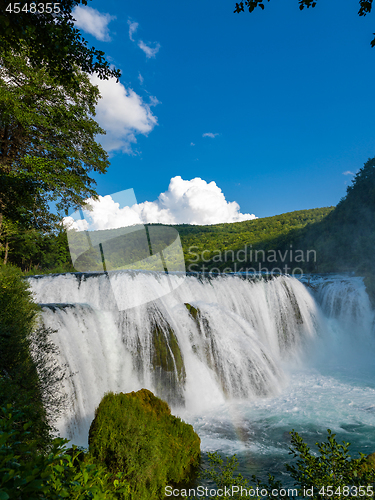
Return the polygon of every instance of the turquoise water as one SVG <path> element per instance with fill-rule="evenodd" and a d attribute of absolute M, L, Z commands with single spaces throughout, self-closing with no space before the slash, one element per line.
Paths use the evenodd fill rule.
<path fill-rule="evenodd" d="M 184 415 L 186 421 L 190 421 L 202 439 L 202 448 L 203 452 L 218 451 L 224 455 L 236 454 L 240 463 L 239 472 L 249 479 L 254 474 L 265 481 L 269 473 L 276 475 L 287 487 L 290 481 L 285 473 L 284 464 L 289 461 L 290 430 L 295 429 L 313 449 L 316 442 L 325 441 L 328 427 L 335 433 L 338 442 L 351 442 L 351 456 L 358 457 L 358 451 L 367 454 L 375 452 L 375 383 L 365 377 L 353 376 L 351 369 L 346 375 L 343 371 L 336 376 L 321 373 L 312 369 L 291 374 L 288 385 L 279 397 L 249 402 L 242 401 L 220 406 L 200 416 Z"/>

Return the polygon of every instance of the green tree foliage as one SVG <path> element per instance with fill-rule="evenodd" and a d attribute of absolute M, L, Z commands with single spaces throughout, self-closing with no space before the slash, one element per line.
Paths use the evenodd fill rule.
<path fill-rule="evenodd" d="M 34 440 L 41 449 L 49 443 L 51 427 L 51 416 L 57 417 L 59 413 L 64 410 L 64 397 L 60 394 L 59 385 L 65 374 L 64 367 L 59 367 L 53 357 L 57 350 L 49 339 L 51 331 L 39 326 L 37 321 L 39 308 L 33 301 L 27 283 L 23 278 L 19 270 L 10 266 L 0 266 L 0 407 L 9 404 L 17 408 L 23 408 L 25 419 L 34 421 Z"/>
<path fill-rule="evenodd" d="M 291 442 L 290 453 L 294 459 L 294 463 L 285 465 L 286 470 L 294 483 L 299 498 L 310 498 L 316 500 L 330 499 L 337 500 L 344 498 L 374 498 L 375 473 L 372 456 L 367 457 L 361 453 L 359 458 L 352 458 L 349 453 L 349 443 L 338 444 L 333 433 L 328 429 L 327 442 L 316 443 L 317 451 L 312 451 L 295 430 L 291 432 Z M 244 498 L 245 493 L 241 494 L 241 488 L 253 491 L 250 497 L 257 498 L 256 491 L 264 490 L 268 492 L 268 498 L 280 500 L 286 497 L 282 489 L 283 485 L 270 474 L 267 483 L 263 483 L 252 475 L 252 484 L 240 474 L 234 475 L 239 464 L 236 456 L 224 459 L 217 453 L 208 453 L 209 467 L 199 475 L 202 480 L 208 480 L 216 485 L 217 490 L 227 488 L 228 495 L 213 496 L 209 498 L 219 499 L 227 496 L 236 499 Z M 233 490 L 232 485 L 239 488 Z"/>
<path fill-rule="evenodd" d="M 99 89 L 90 83 L 87 76 L 77 70 L 76 79 L 79 86 L 79 93 L 70 86 L 59 86 L 44 69 L 36 70 L 31 67 L 25 53 L 21 56 L 10 53 L 0 57 L 0 135 L 1 141 L 0 172 L 8 182 L 8 189 L 16 189 L 22 179 L 25 183 L 25 195 L 37 196 L 37 203 L 28 209 L 34 211 L 33 222 L 37 228 L 43 225 L 42 216 L 48 203 L 56 201 L 58 210 L 66 210 L 70 205 L 79 206 L 85 198 L 96 194 L 94 189 L 95 181 L 88 175 L 92 171 L 104 173 L 109 165 L 108 156 L 101 146 L 94 140 L 97 135 L 105 133 L 94 120 L 96 104 L 99 98 Z M 2 192 L 2 205 L 12 208 L 11 203 L 20 204 L 14 199 L 20 195 L 22 191 L 15 191 L 6 198 L 6 193 Z M 43 205 L 37 213 L 37 205 Z M 7 215 L 10 219 L 11 214 L 8 208 Z"/>
<path fill-rule="evenodd" d="M 352 184 L 348 186 L 346 196 L 339 203 L 336 208 L 336 217 L 339 216 L 352 223 L 357 223 L 360 219 L 366 224 L 374 225 L 375 205 L 375 157 L 367 161 L 364 165 L 357 173 L 353 179 Z"/>
<path fill-rule="evenodd" d="M 43 69 L 36 69 L 31 66 L 26 53 L 19 54 L 2 52 L 0 56 L 0 243 L 5 254 L 9 253 L 9 242 L 12 238 L 32 229 L 43 231 L 51 230 L 61 217 L 50 212 L 51 203 L 55 205 L 59 214 L 67 211 L 68 207 L 79 207 L 87 197 L 96 196 L 95 182 L 90 175 L 91 171 L 104 173 L 109 165 L 107 154 L 96 141 L 96 135 L 105 133 L 94 120 L 95 106 L 99 97 L 99 90 L 90 83 L 88 77 L 76 68 L 75 79 L 78 88 L 68 84 L 62 86 Z"/>
<path fill-rule="evenodd" d="M 90 427 L 89 440 L 90 453 L 103 464 L 113 473 L 123 471 L 125 479 L 132 485 L 132 492 L 129 498 L 136 500 L 146 500 L 150 498 L 164 498 L 164 487 L 169 483 L 175 484 L 187 479 L 190 474 L 199 461 L 200 451 L 200 439 L 191 426 L 170 414 L 169 406 L 146 389 L 142 389 L 136 393 L 118 394 L 109 393 L 105 395 L 95 413 L 95 418 Z"/>
<path fill-rule="evenodd" d="M 236 493 L 236 488 L 243 488 L 247 490 L 250 488 L 249 481 L 240 474 L 235 475 L 239 464 L 236 455 L 223 459 L 217 451 L 212 453 L 208 453 L 208 458 L 209 466 L 199 474 L 199 479 L 202 481 L 208 481 L 216 485 L 216 490 L 223 490 L 224 494 L 226 488 L 232 498 L 238 499 L 243 497 Z M 217 499 L 223 497 L 228 497 L 228 494 L 220 495 L 220 491 L 218 496 L 209 496 L 212 498 Z"/>
<path fill-rule="evenodd" d="M 54 273 L 71 272 L 75 271 L 72 265 L 65 231 L 60 230 L 55 234 L 45 233 L 32 229 L 25 232 L 11 234 L 8 238 L 8 262 L 18 267 L 28 274 Z M 5 260 L 5 250 L 3 247 L 3 260 Z"/>
<path fill-rule="evenodd" d="M 80 68 L 83 72 L 90 73 L 96 72 L 103 79 L 107 79 L 112 76 L 120 78 L 120 71 L 111 69 L 105 58 L 104 52 L 87 47 L 87 43 L 82 37 L 79 31 L 74 26 L 72 11 L 79 4 L 87 5 L 87 0 L 65 0 L 58 3 L 49 3 L 44 0 L 35 3 L 36 12 L 30 12 L 30 2 L 24 0 L 15 4 L 5 0 L 0 0 L 0 45 L 4 53 L 21 52 L 28 49 L 29 59 L 32 66 L 40 69 L 44 68 L 49 74 L 63 84 L 75 84 L 76 74 L 76 67 Z"/>
<path fill-rule="evenodd" d="M 306 497 L 306 490 L 313 488 L 314 498 L 321 499 L 329 497 L 335 500 L 339 500 L 343 497 L 355 497 L 362 496 L 365 491 L 367 497 L 373 497 L 373 487 L 375 481 L 375 471 L 372 467 L 368 467 L 368 460 L 362 453 L 359 458 L 351 458 L 349 454 L 349 443 L 338 444 L 333 433 L 328 429 L 327 441 L 322 443 L 316 443 L 318 453 L 312 452 L 296 431 L 291 431 L 292 439 L 291 455 L 298 460 L 295 465 L 286 464 L 286 469 L 294 480 L 300 495 Z"/>
<path fill-rule="evenodd" d="M 1 406 L 9 403 L 15 404 L 19 407 L 27 407 L 27 418 L 34 418 L 38 423 L 36 432 L 42 440 L 47 440 L 49 429 L 42 404 L 37 371 L 31 355 L 31 338 L 33 330 L 36 326 L 36 320 L 38 309 L 37 305 L 32 302 L 30 293 L 27 288 L 27 283 L 21 279 L 20 274 L 15 268 L 3 265 L 0 269 L 0 375 L 0 394 Z"/>
<path fill-rule="evenodd" d="M 265 0 L 247 0 L 236 3 L 234 13 L 240 13 L 245 11 L 245 8 L 251 13 L 258 7 L 264 10 L 265 6 L 264 7 Z M 358 16 L 365 16 L 371 12 L 372 8 L 372 0 L 359 0 L 359 7 Z M 300 10 L 303 10 L 304 8 L 315 7 L 317 3 L 317 0 L 298 0 Z M 371 42 L 371 46 L 374 47 L 375 45 L 375 37 Z M 268 2 L 271 0 L 267 0 Z"/>

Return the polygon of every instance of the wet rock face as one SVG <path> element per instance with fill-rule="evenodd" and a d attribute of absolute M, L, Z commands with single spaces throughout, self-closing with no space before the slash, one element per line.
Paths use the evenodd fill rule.
<path fill-rule="evenodd" d="M 226 397 L 248 397 L 249 395 L 246 388 L 243 383 L 243 373 L 234 367 L 229 371 L 222 361 L 222 350 L 215 335 L 215 331 L 211 328 L 209 319 L 202 310 L 188 303 L 184 303 L 185 306 L 196 325 L 199 337 L 199 341 L 196 344 L 192 345 L 194 353 L 215 373 L 222 390 Z M 249 358 L 246 362 L 246 366 L 245 370 L 254 394 L 262 397 L 267 395 L 267 378 L 256 361 Z M 277 376 L 273 361 L 267 357 L 266 353 L 262 351 L 261 355 L 274 375 Z"/>
<path fill-rule="evenodd" d="M 199 308 L 195 308 L 195 307 L 188 303 L 184 303 L 185 306 L 189 312 L 193 319 L 197 321 L 198 320 L 200 316 L 200 312 Z"/>
<path fill-rule="evenodd" d="M 174 406 L 183 406 L 185 402 L 185 392 L 186 373 L 182 351 L 170 317 L 164 309 L 155 303 L 138 312 L 134 310 L 119 312 L 117 327 L 123 333 L 122 341 L 131 354 L 133 367 L 142 385 L 151 386 L 156 395 Z"/>
<path fill-rule="evenodd" d="M 172 404 L 184 404 L 183 390 L 185 385 L 186 375 L 182 354 L 176 337 L 171 326 L 166 321 L 161 324 L 152 324 L 152 354 L 151 363 L 154 370 L 153 374 L 155 387 L 158 394 Z"/>

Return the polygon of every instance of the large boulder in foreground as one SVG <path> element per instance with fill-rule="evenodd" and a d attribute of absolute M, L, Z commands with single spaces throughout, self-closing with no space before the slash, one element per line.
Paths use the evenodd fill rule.
<path fill-rule="evenodd" d="M 190 480 L 199 461 L 200 455 L 200 439 L 191 426 L 173 416 L 167 403 L 156 397 L 149 390 L 143 389 L 137 392 L 113 394 L 109 393 L 105 395 L 95 413 L 95 417 L 90 427 L 89 436 L 89 448 L 91 453 L 113 473 L 124 472 L 126 480 L 130 482 L 133 491 L 132 498 L 139 500 L 146 498 L 164 498 L 164 487 L 169 484 L 177 484 Z"/>

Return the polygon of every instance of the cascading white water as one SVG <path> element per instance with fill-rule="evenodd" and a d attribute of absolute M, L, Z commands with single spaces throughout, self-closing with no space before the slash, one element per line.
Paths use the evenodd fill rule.
<path fill-rule="evenodd" d="M 315 286 L 317 295 L 317 299 L 321 305 L 323 310 L 327 317 L 334 318 L 339 321 L 342 326 L 362 332 L 366 335 L 373 329 L 374 321 L 374 312 L 371 307 L 370 301 L 362 278 L 356 277 L 333 276 L 330 280 L 329 276 L 324 280 L 317 280 Z"/>
<path fill-rule="evenodd" d="M 325 364 L 326 368 L 330 367 L 331 371 L 344 367 L 346 372 L 349 369 L 357 374 L 362 371 L 368 372 L 373 364 L 375 345 L 375 313 L 372 307 L 362 278 L 342 275 L 328 275 L 323 277 L 317 276 L 310 281 L 309 285 L 325 316 L 325 336 L 316 344 L 319 351 L 319 359 L 317 364 L 321 366 Z"/>
<path fill-rule="evenodd" d="M 228 401 L 255 401 L 280 395 L 286 384 L 288 365 L 303 366 L 304 352 L 323 328 L 322 318 L 315 301 L 303 284 L 294 278 L 280 277 L 269 280 L 245 280 L 237 276 L 224 276 L 213 279 L 144 273 L 117 272 L 111 274 L 111 280 L 105 275 L 62 275 L 30 278 L 29 282 L 38 302 L 43 304 L 43 320 L 46 326 L 57 330 L 54 340 L 60 349 L 60 361 L 68 364 L 72 375 L 66 382 L 66 390 L 71 395 L 72 409 L 58 424 L 59 432 L 79 445 L 87 445 L 88 429 L 101 398 L 107 391 L 126 392 L 146 387 L 167 400 L 179 411 L 192 415 L 209 410 Z M 158 289 L 162 291 L 158 300 L 147 302 L 147 296 L 156 296 Z M 169 279 L 175 281 L 172 293 L 164 293 L 170 289 Z M 120 302 L 124 310 L 117 310 Z"/>

